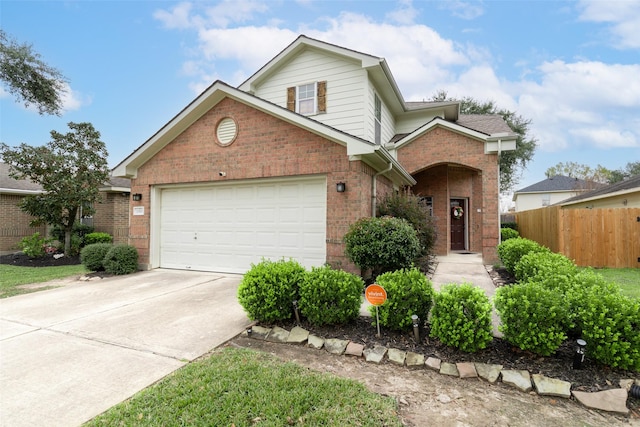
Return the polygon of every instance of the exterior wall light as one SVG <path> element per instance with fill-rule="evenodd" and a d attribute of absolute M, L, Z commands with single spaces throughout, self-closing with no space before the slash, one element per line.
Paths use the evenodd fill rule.
<path fill-rule="evenodd" d="M 338 182 L 336 185 L 336 191 L 340 193 L 341 193 L 345 192 L 346 188 L 346 184 L 343 182 Z"/>
<path fill-rule="evenodd" d="M 134 193 L 133 195 L 132 193 L 132 200 L 135 201 L 141 201 L 142 199 L 142 194 L 138 193 Z"/>

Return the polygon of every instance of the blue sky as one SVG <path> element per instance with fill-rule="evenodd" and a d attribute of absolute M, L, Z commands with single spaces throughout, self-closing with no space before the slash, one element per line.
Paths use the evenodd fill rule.
<path fill-rule="evenodd" d="M 237 86 L 301 34 L 386 58 L 406 101 L 427 100 L 441 89 L 453 96 L 490 100 L 531 120 L 530 133 L 539 142 L 536 156 L 522 175 L 518 189 L 544 179 L 546 169 L 562 161 L 618 169 L 640 158 L 640 30 L 640 1 L 407 1 L 236 0 L 207 2 L 133 1 L 0 1 L 0 27 L 20 42 L 29 42 L 48 64 L 57 68 L 70 80 L 62 117 L 41 116 L 32 108 L 25 108 L 0 87 L 0 141 L 10 144 L 42 145 L 50 141 L 49 131 L 67 132 L 67 122 L 92 122 L 109 150 L 109 164 L 113 167 L 151 136 L 217 78 Z"/>

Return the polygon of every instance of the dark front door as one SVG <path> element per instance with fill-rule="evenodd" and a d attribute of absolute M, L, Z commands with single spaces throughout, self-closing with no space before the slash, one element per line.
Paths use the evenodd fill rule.
<path fill-rule="evenodd" d="M 451 242 L 451 250 L 466 250 L 465 243 L 466 218 L 465 199 L 450 199 L 450 206 Z"/>

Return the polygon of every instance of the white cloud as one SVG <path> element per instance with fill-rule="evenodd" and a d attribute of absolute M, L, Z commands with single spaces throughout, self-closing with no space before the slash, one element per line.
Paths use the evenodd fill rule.
<path fill-rule="evenodd" d="M 533 121 L 533 128 L 543 150 L 552 151 L 565 148 L 570 145 L 577 146 L 591 145 L 602 148 L 627 147 L 640 146 L 640 129 L 632 124 L 640 107 L 640 84 L 636 76 L 640 75 L 640 65 L 607 64 L 600 62 L 584 62 L 566 63 L 562 61 L 544 62 L 538 67 L 539 79 L 520 82 L 518 111 Z"/>
<path fill-rule="evenodd" d="M 65 86 L 65 91 L 62 95 L 62 108 L 63 112 L 66 112 L 78 110 L 82 107 L 92 104 L 92 100 L 89 96 L 85 96 L 78 92 L 73 90 L 67 83 Z"/>
<path fill-rule="evenodd" d="M 640 2 L 634 0 L 624 1 L 603 1 L 581 0 L 579 3 L 579 8 L 581 12 L 579 19 L 583 21 L 604 23 L 611 24 L 610 29 L 613 39 L 614 47 L 622 49 L 636 49 L 640 48 L 640 33 L 638 30 L 640 27 Z"/>
<path fill-rule="evenodd" d="M 476 1 L 447 0 L 438 3 L 439 7 L 442 9 L 450 10 L 454 16 L 466 20 L 472 20 L 484 14 L 484 8 L 481 1 Z"/>
<path fill-rule="evenodd" d="M 154 18 L 162 22 L 167 29 L 189 29 L 194 23 L 190 17 L 192 6 L 190 3 L 181 3 L 173 7 L 170 11 L 162 10 L 157 10 L 153 15 Z"/>
<path fill-rule="evenodd" d="M 399 0 L 399 7 L 395 10 L 390 12 L 386 14 L 387 19 L 400 24 L 404 25 L 413 24 L 415 20 L 419 13 L 417 9 L 413 7 L 412 0 Z"/>

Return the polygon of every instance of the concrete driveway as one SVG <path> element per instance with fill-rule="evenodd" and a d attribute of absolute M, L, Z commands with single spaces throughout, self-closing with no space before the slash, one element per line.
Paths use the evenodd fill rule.
<path fill-rule="evenodd" d="M 240 275 L 166 270 L 152 270 L 131 275 L 88 282 L 75 282 L 64 287 L 0 300 L 0 426 L 74 426 L 83 423 L 238 334 L 250 323 L 236 298 Z"/>

